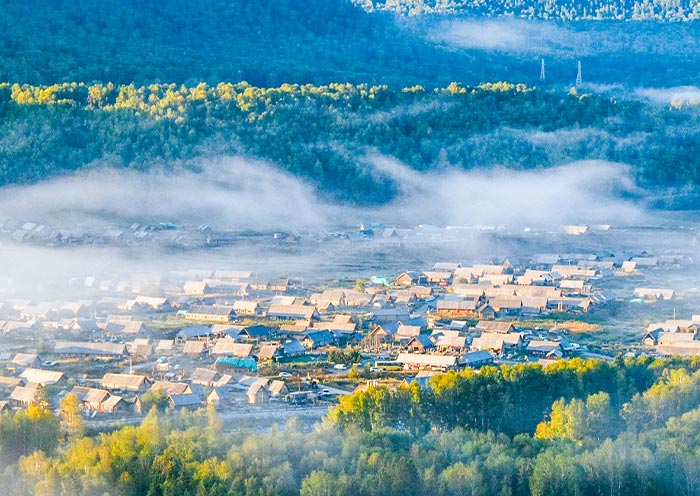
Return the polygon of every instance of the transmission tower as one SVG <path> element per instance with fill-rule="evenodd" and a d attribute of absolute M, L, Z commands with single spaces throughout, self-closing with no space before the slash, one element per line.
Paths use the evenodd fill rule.
<path fill-rule="evenodd" d="M 578 64 L 578 69 L 575 84 L 576 87 L 578 87 L 582 85 L 582 75 L 581 62 L 579 59 Z"/>
<path fill-rule="evenodd" d="M 541 59 L 541 68 L 540 77 L 540 81 L 544 82 L 545 80 L 545 63 L 544 59 Z"/>

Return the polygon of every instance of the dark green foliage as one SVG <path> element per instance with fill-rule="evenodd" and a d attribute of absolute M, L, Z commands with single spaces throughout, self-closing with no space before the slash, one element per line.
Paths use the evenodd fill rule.
<path fill-rule="evenodd" d="M 251 0 L 162 0 L 154 3 L 135 0 L 87 0 L 76 2 L 65 0 L 5 0 L 0 11 L 0 80 L 42 84 L 67 81 L 112 81 L 116 83 L 189 82 L 247 81 L 260 86 L 278 85 L 284 82 L 321 83 L 336 80 L 384 82 L 411 79 L 434 82 L 436 75 L 443 74 L 455 61 L 454 55 L 400 30 L 389 16 L 369 16 L 346 0 L 276 0 L 270 3 Z M 459 56 L 462 67 L 469 61 L 467 56 Z"/>
<path fill-rule="evenodd" d="M 700 143 L 699 116 L 695 108 L 673 109 L 650 107 L 631 101 L 616 101 L 606 97 L 527 88 L 503 82 L 469 89 L 456 84 L 434 92 L 419 88 L 395 89 L 344 84 L 319 87 L 290 85 L 267 89 L 244 84 L 184 87 L 165 85 L 148 88 L 71 85 L 44 87 L 12 86 L 10 102 L 5 104 L 6 119 L 0 120 L 0 185 L 36 181 L 80 168 L 101 166 L 170 170 L 173 163 L 220 154 L 240 154 L 267 159 L 338 200 L 365 204 L 385 203 L 396 196 L 398 184 L 371 165 L 373 153 L 395 157 L 418 171 L 487 168 L 498 165 L 519 170 L 547 167 L 581 159 L 601 159 L 629 163 L 639 184 L 652 189 L 689 186 L 690 193 L 700 184 L 700 153 L 694 153 L 694 142 Z M 83 93 L 91 93 L 82 104 Z"/>
<path fill-rule="evenodd" d="M 345 350 L 339 349 L 335 349 L 330 351 L 328 355 L 328 361 L 335 364 L 342 364 L 351 365 L 355 363 L 359 363 L 361 360 L 361 354 L 359 349 L 351 349 Z"/>

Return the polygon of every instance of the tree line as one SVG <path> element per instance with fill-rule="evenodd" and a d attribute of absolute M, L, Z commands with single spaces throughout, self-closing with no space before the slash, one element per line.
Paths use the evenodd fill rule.
<path fill-rule="evenodd" d="M 696 360 L 618 359 L 613 363 L 577 359 L 542 368 L 537 365 L 506 366 L 434 376 L 423 390 L 414 385 L 372 388 L 344 399 L 315 430 L 309 431 L 297 419 L 263 434 L 246 432 L 219 418 L 213 409 L 160 413 L 154 408 L 139 426 L 122 427 L 111 432 L 86 433 L 79 415 L 77 398 L 66 395 L 56 416 L 40 398 L 26 410 L 0 415 L 0 452 L 6 469 L 0 478 L 7 495 L 267 495 L 457 495 L 700 494 L 696 465 L 700 451 L 700 363 Z"/>
<path fill-rule="evenodd" d="M 679 21 L 690 21 L 700 19 L 700 3 L 696 0 L 686 0 L 671 2 L 664 0 L 618 0 L 614 1 L 588 0 L 567 0 L 549 1 L 527 0 L 519 1 L 499 0 L 486 2 L 475 0 L 352 0 L 358 5 L 369 11 L 394 11 L 409 15 L 436 14 L 449 14 L 479 16 L 512 16 L 529 19 L 563 20 L 567 21 L 588 20 Z"/>
<path fill-rule="evenodd" d="M 117 85 L 110 83 L 63 83 L 46 86 L 0 83 L 0 185 L 34 182 L 87 167 L 110 167 L 140 169 L 158 167 L 165 171 L 203 157 L 231 154 L 241 154 L 267 160 L 316 187 L 321 194 L 336 200 L 365 204 L 388 202 L 399 192 L 395 180 L 375 168 L 371 157 L 378 154 L 397 158 L 415 170 L 437 172 L 458 169 L 482 169 L 499 166 L 515 169 L 543 168 L 582 159 L 600 159 L 630 164 L 637 183 L 652 190 L 671 188 L 693 192 L 700 183 L 700 115 L 691 103 L 655 107 L 633 100 L 620 100 L 603 95 L 541 88 L 503 82 L 469 86 L 456 83 L 436 88 L 339 83 L 325 85 L 289 84 L 268 88 L 239 83 L 181 85 L 177 84 Z"/>

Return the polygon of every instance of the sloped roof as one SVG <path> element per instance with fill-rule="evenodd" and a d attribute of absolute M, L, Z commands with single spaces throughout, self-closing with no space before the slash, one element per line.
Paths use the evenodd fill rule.
<path fill-rule="evenodd" d="M 287 387 L 285 382 L 280 380 L 273 380 L 269 385 L 268 389 L 272 395 L 278 395 L 282 394 L 286 391 Z"/>
<path fill-rule="evenodd" d="M 29 383 L 45 385 L 51 385 L 56 383 L 65 377 L 63 372 L 31 368 L 27 368 L 19 375 Z"/>
<path fill-rule="evenodd" d="M 183 348 L 183 353 L 188 354 L 200 354 L 204 351 L 205 347 L 205 342 L 201 341 L 186 341 Z"/>
<path fill-rule="evenodd" d="M 282 345 L 276 344 L 266 344 L 261 347 L 257 354 L 258 358 L 265 360 L 270 360 L 274 358 L 278 353 Z"/>
<path fill-rule="evenodd" d="M 272 304 L 267 312 L 268 316 L 274 316 L 291 317 L 303 319 L 310 319 L 316 314 L 316 307 L 305 305 L 294 305 Z"/>
<path fill-rule="evenodd" d="M 197 405 L 201 403 L 201 399 L 198 394 L 190 393 L 183 394 L 172 394 L 168 397 L 174 407 L 180 407 Z"/>
<path fill-rule="evenodd" d="M 28 404 L 33 402 L 36 395 L 37 389 L 37 385 L 33 385 L 29 386 L 18 386 L 11 392 L 10 399 L 17 401 L 24 404 Z"/>
<path fill-rule="evenodd" d="M 138 391 L 143 386 L 146 381 L 146 377 L 141 375 L 134 375 L 111 373 L 106 373 L 100 384 L 103 388 L 110 389 L 121 389 L 134 391 Z"/>
<path fill-rule="evenodd" d="M 422 348 L 432 348 L 435 346 L 428 336 L 422 335 L 417 335 L 413 337 L 412 337 L 407 346 L 411 346 L 414 342 L 416 342 L 420 344 Z"/>
<path fill-rule="evenodd" d="M 153 385 L 151 386 L 150 391 L 164 391 L 168 394 L 183 394 L 191 391 L 189 385 L 185 383 L 174 382 L 168 381 L 155 381 Z"/>
<path fill-rule="evenodd" d="M 475 351 L 464 354 L 462 358 L 467 365 L 474 363 L 478 363 L 492 360 L 493 356 L 489 352 L 485 350 Z"/>
<path fill-rule="evenodd" d="M 193 305 L 187 312 L 188 315 L 199 314 L 197 315 L 213 316 L 217 317 L 222 316 L 229 316 L 234 313 L 235 313 L 232 307 L 218 307 L 202 305 Z"/>
<path fill-rule="evenodd" d="M 248 357 L 252 353 L 253 345 L 248 343 L 239 343 L 232 339 L 222 338 L 217 341 L 211 352 L 212 355 L 217 355 L 232 356 L 242 358 Z"/>
<path fill-rule="evenodd" d="M 13 364 L 22 366 L 31 365 L 36 362 L 38 358 L 38 354 L 16 353 L 12 360 Z"/>
<path fill-rule="evenodd" d="M 110 394 L 107 390 L 94 388 L 83 387 L 79 386 L 75 386 L 71 391 L 81 402 L 85 402 L 91 405 L 97 405 L 101 404 L 104 400 L 110 396 Z"/>
<path fill-rule="evenodd" d="M 90 342 L 68 341 L 56 341 L 53 351 L 54 354 L 85 355 L 118 356 L 126 354 L 126 345 L 117 343 L 102 343 Z"/>
<path fill-rule="evenodd" d="M 214 370 L 203 368 L 196 368 L 193 372 L 191 376 L 191 381 L 201 383 L 209 383 L 213 382 L 218 374 L 218 372 Z"/>
<path fill-rule="evenodd" d="M 466 348 L 467 344 L 468 338 L 464 336 L 450 336 L 444 335 L 439 337 L 436 343 L 436 346 L 441 347 Z"/>

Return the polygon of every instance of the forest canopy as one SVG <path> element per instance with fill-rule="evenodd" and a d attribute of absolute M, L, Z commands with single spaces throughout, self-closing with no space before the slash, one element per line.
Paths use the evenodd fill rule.
<path fill-rule="evenodd" d="M 201 157 L 240 154 L 267 160 L 310 183 L 321 193 L 335 200 L 365 204 L 389 202 L 398 192 L 394 180 L 373 166 L 371 156 L 381 155 L 396 158 L 417 171 L 490 168 L 535 169 L 586 159 L 598 159 L 629 164 L 637 183 L 657 194 L 671 188 L 693 191 L 700 185 L 700 130 L 697 106 L 681 100 L 666 108 L 584 92 L 556 90 L 503 82 L 467 86 L 456 83 L 437 88 L 337 83 L 325 85 L 289 84 L 264 89 L 244 82 L 210 85 L 203 82 L 191 86 L 174 84 L 118 85 L 111 83 L 65 83 L 43 86 L 2 83 L 0 92 L 0 185 L 34 182 L 87 167 L 169 168 Z"/>
<path fill-rule="evenodd" d="M 542 368 L 538 365 L 518 365 L 438 375 L 423 389 L 413 384 L 394 389 L 372 388 L 344 399 L 312 433 L 304 430 L 297 419 L 263 434 L 238 431 L 218 417 L 213 410 L 158 414 L 155 409 L 140 424 L 98 434 L 84 434 L 75 422 L 67 422 L 71 411 L 69 397 L 63 400 L 59 418 L 37 403 L 24 412 L 0 415 L 0 448 L 6 468 L 1 480 L 9 496 L 31 494 L 72 495 L 327 495 L 456 495 L 565 495 L 588 494 L 637 495 L 700 494 L 696 470 L 700 441 L 700 374 L 697 360 L 631 358 L 610 363 L 577 359 Z"/>

